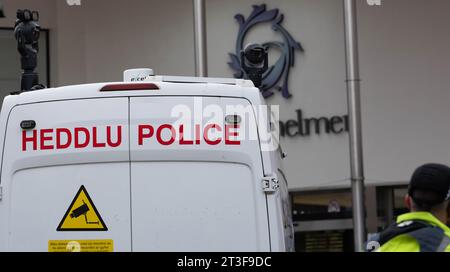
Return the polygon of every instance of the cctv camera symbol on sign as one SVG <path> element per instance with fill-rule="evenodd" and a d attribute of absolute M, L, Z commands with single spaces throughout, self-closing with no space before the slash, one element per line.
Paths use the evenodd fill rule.
<path fill-rule="evenodd" d="M 85 187 L 81 186 L 70 205 L 57 228 L 57 231 L 107 231 L 108 229 L 101 216 L 94 204 L 87 191 Z"/>
<path fill-rule="evenodd" d="M 81 216 L 82 215 L 84 215 L 86 225 L 87 224 L 99 224 L 99 221 L 94 222 L 90 222 L 87 217 L 87 214 L 90 210 L 87 204 L 86 204 L 83 199 L 83 205 L 82 205 L 74 210 L 70 215 L 71 218 L 77 218 Z"/>

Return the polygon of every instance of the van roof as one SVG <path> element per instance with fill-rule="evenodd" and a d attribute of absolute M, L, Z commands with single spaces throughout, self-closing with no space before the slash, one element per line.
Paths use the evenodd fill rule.
<path fill-rule="evenodd" d="M 33 91 L 23 92 L 17 95 L 8 96 L 7 99 L 14 96 L 14 105 L 34 103 L 62 100 L 110 97 L 137 96 L 205 96 L 228 97 L 236 97 L 245 98 L 257 105 L 263 103 L 259 90 L 252 85 L 247 83 L 247 81 L 242 81 L 242 84 L 219 83 L 204 83 L 200 81 L 185 83 L 181 81 L 176 82 L 148 81 L 136 83 L 128 82 L 110 82 L 87 84 L 66 86 L 62 87 L 44 89 Z M 99 91 L 105 86 L 114 84 L 147 84 L 154 83 L 159 87 L 159 90 L 114 91 L 104 92 Z"/>

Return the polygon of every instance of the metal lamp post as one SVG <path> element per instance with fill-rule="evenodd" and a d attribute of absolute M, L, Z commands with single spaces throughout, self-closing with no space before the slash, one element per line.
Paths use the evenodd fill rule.
<path fill-rule="evenodd" d="M 361 118 L 360 91 L 359 59 L 358 54 L 357 20 L 356 11 L 356 0 L 343 0 L 344 6 L 345 35 L 346 49 L 347 93 L 348 91 L 348 107 L 350 124 L 349 128 L 351 180 L 352 188 L 353 218 L 355 251 L 360 252 L 364 251 L 364 243 L 366 234 L 365 219 L 364 196 L 364 182 L 363 159 L 362 137 Z"/>

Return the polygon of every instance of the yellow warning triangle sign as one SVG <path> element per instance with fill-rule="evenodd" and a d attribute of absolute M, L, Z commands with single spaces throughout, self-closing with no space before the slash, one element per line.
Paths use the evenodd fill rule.
<path fill-rule="evenodd" d="M 107 231 L 108 229 L 105 224 L 96 208 L 85 187 L 82 185 L 73 200 L 62 219 L 57 228 L 57 231 Z"/>

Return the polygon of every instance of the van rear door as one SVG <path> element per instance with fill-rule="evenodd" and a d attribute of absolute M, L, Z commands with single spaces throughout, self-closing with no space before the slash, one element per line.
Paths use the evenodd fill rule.
<path fill-rule="evenodd" d="M 232 137 L 244 129 L 243 124 L 239 129 L 225 128 L 224 118 L 230 123 L 237 122 L 233 116 L 227 118 L 226 106 L 235 106 L 247 109 L 245 129 L 256 130 L 256 121 L 250 104 L 246 99 L 234 98 L 177 96 L 168 97 L 130 97 L 131 194 L 132 206 L 132 251 L 270 251 L 266 197 L 261 188 L 261 178 L 263 174 L 260 149 L 257 135 L 252 139 L 244 137 L 238 141 Z"/>
<path fill-rule="evenodd" d="M 1 185 L 3 189 L 3 199 L 0 203 L 0 217 L 1 249 L 11 251 L 64 251 L 67 241 L 80 241 L 82 249 L 99 250 L 131 251 L 129 144 L 128 139 L 128 98 L 103 98 L 98 99 L 70 100 L 28 104 L 15 106 L 10 113 L 7 128 L 4 149 L 1 176 Z"/>

